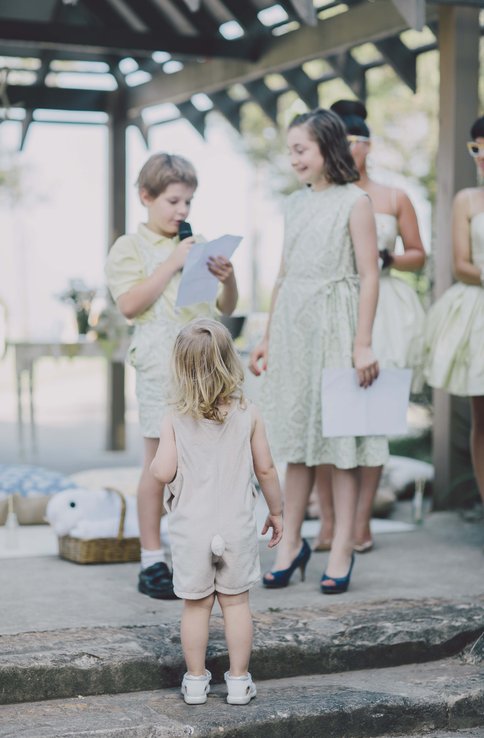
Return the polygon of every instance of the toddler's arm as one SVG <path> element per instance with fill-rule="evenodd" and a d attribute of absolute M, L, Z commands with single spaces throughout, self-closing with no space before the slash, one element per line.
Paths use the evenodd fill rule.
<path fill-rule="evenodd" d="M 162 422 L 160 433 L 159 445 L 155 457 L 150 466 L 150 471 L 157 480 L 163 484 L 171 482 L 175 477 L 177 470 L 177 451 L 174 431 L 172 421 L 170 416 L 166 415 Z"/>
<path fill-rule="evenodd" d="M 282 495 L 278 475 L 271 454 L 261 414 L 255 406 L 251 405 L 252 426 L 251 447 L 254 469 L 256 476 L 269 509 L 269 513 L 262 530 L 263 535 L 272 527 L 272 537 L 268 545 L 272 547 L 278 544 L 282 537 L 283 528 L 282 507 Z"/>

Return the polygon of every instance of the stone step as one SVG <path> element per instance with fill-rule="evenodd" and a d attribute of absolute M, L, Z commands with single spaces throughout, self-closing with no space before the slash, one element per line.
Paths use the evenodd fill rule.
<path fill-rule="evenodd" d="M 154 738 L 173 738 L 177 736 L 240 738 L 385 738 L 402 735 L 457 736 L 460 729 L 469 731 L 466 738 L 484 735 L 484 670 L 482 665 L 467 663 L 460 657 L 416 665 L 259 681 L 257 697 L 247 706 L 229 706 L 225 700 L 225 687 L 214 683 L 207 704 L 202 706 L 185 706 L 178 688 L 110 695 L 90 696 L 79 695 L 75 698 L 4 706 L 0 711 L 0 738 Z"/>
<path fill-rule="evenodd" d="M 330 604 L 324 608 L 276 609 L 256 613 L 254 647 L 250 669 L 257 680 L 387 667 L 441 659 L 458 653 L 484 633 L 484 599 L 474 601 L 448 602 L 440 600 L 376 602 L 364 604 Z M 5 704 L 74 697 L 78 695 L 114 694 L 173 687 L 178 685 L 184 670 L 178 623 L 157 626 L 86 628 L 5 635 L 0 637 L 0 704 Z M 221 616 L 213 615 L 207 663 L 216 680 L 221 681 L 228 662 Z"/>
<path fill-rule="evenodd" d="M 398 734 L 395 738 L 415 738 L 417 735 L 420 738 L 484 738 L 484 728 L 475 727 L 467 730 L 436 730 L 414 733 L 408 733 L 405 735 Z"/>

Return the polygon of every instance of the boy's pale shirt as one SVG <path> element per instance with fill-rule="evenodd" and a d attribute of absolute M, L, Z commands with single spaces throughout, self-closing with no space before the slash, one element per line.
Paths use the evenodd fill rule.
<path fill-rule="evenodd" d="M 176 237 L 171 238 L 157 234 L 142 223 L 138 227 L 136 233 L 123 235 L 117 239 L 109 253 L 105 268 L 107 283 L 112 296 L 115 301 L 133 287 L 142 282 L 149 276 L 145 270 L 143 258 L 140 252 L 140 247 L 144 240 L 150 248 L 174 250 L 178 244 Z M 185 323 L 197 317 L 206 316 L 213 316 L 214 309 L 206 303 L 200 303 L 181 308 L 174 308 L 176 302 L 181 276 L 181 271 L 170 279 L 163 292 L 163 296 L 166 302 L 173 310 L 173 317 L 178 321 Z M 138 325 L 150 322 L 154 319 L 154 310 L 151 306 L 141 314 L 135 317 L 132 322 Z M 205 239 L 197 235 L 195 240 L 202 243 Z"/>

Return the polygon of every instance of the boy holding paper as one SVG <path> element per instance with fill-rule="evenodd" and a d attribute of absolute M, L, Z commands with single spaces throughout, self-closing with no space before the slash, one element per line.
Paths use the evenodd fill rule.
<path fill-rule="evenodd" d="M 144 439 L 144 462 L 137 493 L 141 548 L 141 567 L 138 586 L 139 591 L 157 599 L 174 599 L 172 575 L 167 566 L 160 539 L 160 523 L 163 501 L 163 485 L 154 478 L 149 469 L 158 448 L 161 423 L 168 400 L 171 354 L 175 339 L 182 326 L 197 317 L 214 317 L 218 311 L 229 316 L 236 307 L 238 296 L 237 284 L 231 262 L 222 256 L 210 259 L 207 268 L 220 282 L 222 286 L 215 304 L 205 302 L 174 309 L 183 267 L 195 239 L 191 236 L 180 241 L 178 234 L 180 225 L 188 216 L 192 199 L 198 184 L 196 172 L 192 164 L 181 156 L 159 153 L 150 157 L 140 171 L 137 182 L 140 200 L 147 210 L 147 222 L 139 225 L 136 233 L 124 235 L 117 239 L 110 251 L 106 266 L 107 283 L 113 297 L 124 316 L 134 322 L 135 330 L 128 354 L 128 361 L 136 369 L 136 385 L 141 429 Z"/>

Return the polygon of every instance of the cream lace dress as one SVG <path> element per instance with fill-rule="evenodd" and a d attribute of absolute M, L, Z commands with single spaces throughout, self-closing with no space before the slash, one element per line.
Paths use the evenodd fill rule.
<path fill-rule="evenodd" d="M 412 385 L 412 392 L 421 392 L 423 387 L 423 360 L 425 321 L 425 313 L 418 297 L 413 288 L 401 279 L 391 275 L 390 270 L 383 270 L 380 279 L 379 299 L 373 329 L 373 349 L 381 367 L 390 368 L 409 368 L 413 370 Z M 398 225 L 396 217 L 392 214 L 375 213 L 377 230 L 378 250 L 386 249 L 393 254 L 398 233 Z"/>
<path fill-rule="evenodd" d="M 355 185 L 334 185 L 323 191 L 301 190 L 288 197 L 285 216 L 284 270 L 271 322 L 267 371 L 261 390 L 262 406 L 274 455 L 278 460 L 311 466 L 329 463 L 344 469 L 359 466 L 380 466 L 388 459 L 388 445 L 384 437 L 357 437 L 323 438 L 321 419 L 321 381 L 323 367 L 351 367 L 354 337 L 356 332 L 359 295 L 359 281 L 349 229 L 350 212 L 355 202 L 365 194 Z"/>
<path fill-rule="evenodd" d="M 431 308 L 428 314 L 426 333 L 426 360 L 425 373 L 428 384 L 435 388 L 442 388 L 457 396 L 484 396 L 484 287 L 457 282 L 444 293 Z M 484 266 L 484 211 L 473 215 L 470 224 L 472 261 L 482 270 Z"/>

